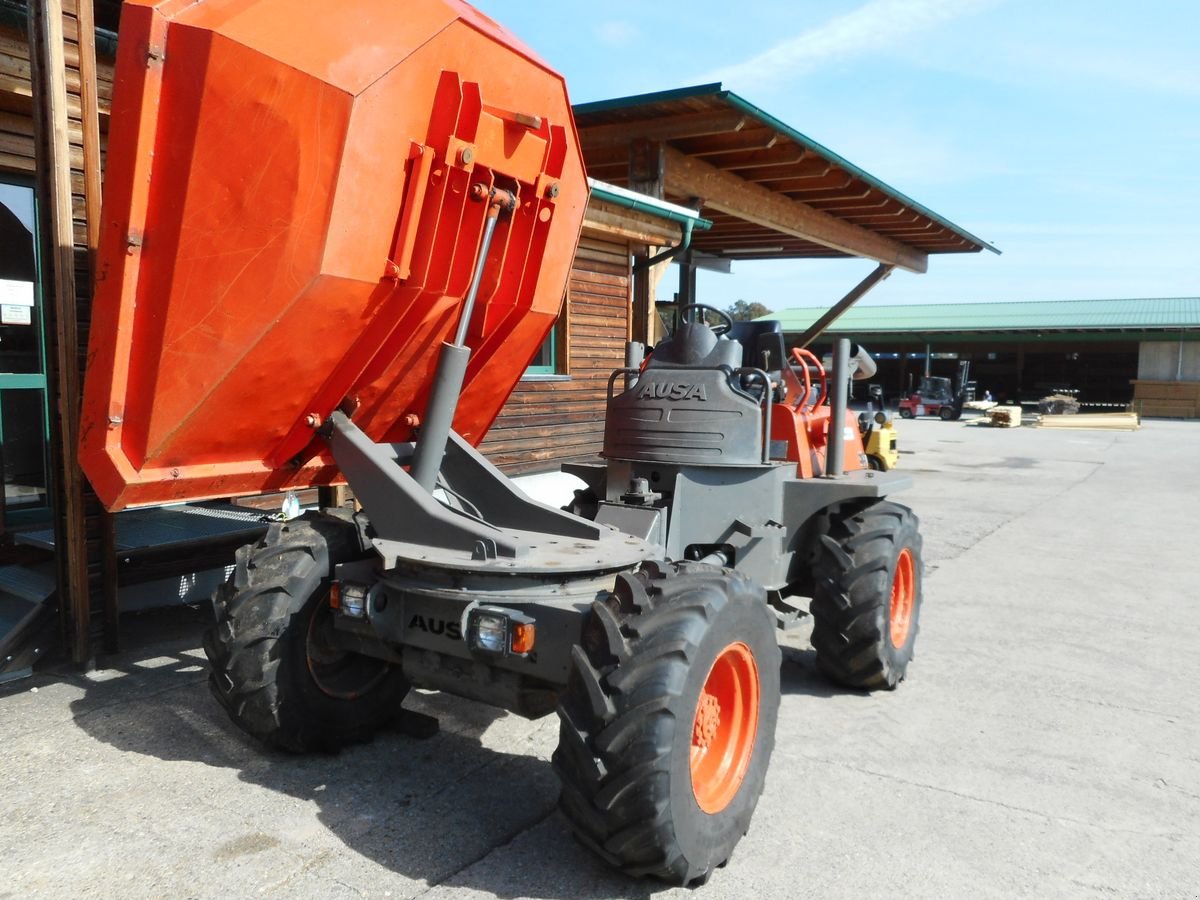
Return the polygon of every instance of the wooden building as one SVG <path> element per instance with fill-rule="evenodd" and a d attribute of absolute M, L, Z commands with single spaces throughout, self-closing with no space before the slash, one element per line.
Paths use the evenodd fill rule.
<path fill-rule="evenodd" d="M 623 364 L 627 340 L 646 340 L 651 328 L 652 304 L 634 302 L 637 289 L 643 298 L 649 297 L 651 272 L 634 272 L 634 259 L 645 259 L 652 248 L 678 246 L 686 233 L 701 232 L 711 224 L 692 210 L 592 180 L 592 191 L 558 327 L 508 402 L 481 447 L 497 465 L 514 474 L 555 470 L 564 462 L 595 460 L 601 447 L 608 376 Z"/>

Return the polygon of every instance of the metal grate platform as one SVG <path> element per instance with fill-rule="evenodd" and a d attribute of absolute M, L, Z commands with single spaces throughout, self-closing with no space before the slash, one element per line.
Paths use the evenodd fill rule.
<path fill-rule="evenodd" d="M 116 543 L 119 553 L 136 555 L 141 552 L 166 550 L 208 540 L 242 537 L 247 543 L 267 529 L 264 514 L 260 511 L 223 503 L 205 503 L 129 510 L 116 514 Z M 18 533 L 14 538 L 17 542 L 50 550 L 55 547 L 53 527 Z"/>

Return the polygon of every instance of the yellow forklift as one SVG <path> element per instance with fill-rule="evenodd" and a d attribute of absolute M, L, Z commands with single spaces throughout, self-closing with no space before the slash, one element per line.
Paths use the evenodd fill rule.
<path fill-rule="evenodd" d="M 864 449 L 871 469 L 882 471 L 889 471 L 895 468 L 899 459 L 899 453 L 897 449 L 897 436 L 892 415 L 885 409 L 882 386 L 872 384 L 869 389 L 870 401 L 870 409 L 859 414 L 858 423 Z"/>

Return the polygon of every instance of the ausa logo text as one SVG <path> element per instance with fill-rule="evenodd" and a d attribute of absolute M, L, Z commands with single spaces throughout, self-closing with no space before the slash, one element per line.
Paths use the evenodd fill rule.
<path fill-rule="evenodd" d="M 409 630 L 418 629 L 434 635 L 443 636 L 457 641 L 462 638 L 461 624 L 457 621 L 438 619 L 417 614 L 412 616 L 408 626 Z"/>
<path fill-rule="evenodd" d="M 656 382 L 645 384 L 638 388 L 636 399 L 696 400 L 707 402 L 707 397 L 704 386 L 699 384 L 682 384 L 667 382 Z"/>

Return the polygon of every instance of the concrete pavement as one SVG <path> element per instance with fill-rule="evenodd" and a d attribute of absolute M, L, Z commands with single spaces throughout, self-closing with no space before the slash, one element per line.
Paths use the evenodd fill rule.
<path fill-rule="evenodd" d="M 392 733 L 338 755 L 297 758 L 264 753 L 231 725 L 207 692 L 199 635 L 205 616 L 189 609 L 139 616 L 128 624 L 128 650 L 90 678 L 62 671 L 0 688 L 0 810 L 0 897 L 639 897 L 662 893 L 698 897 L 1200 897 L 1200 610 L 1194 595 L 1200 570 L 1200 423 L 1150 422 L 1134 433 L 983 429 L 931 419 L 900 423 L 903 466 L 918 482 L 902 499 L 921 516 L 926 552 L 925 608 L 910 679 L 892 694 L 864 696 L 833 689 L 817 675 L 803 629 L 785 635 L 784 690 L 775 754 L 754 822 L 730 864 L 699 891 L 674 891 L 615 875 L 573 840 L 556 808 L 557 784 L 548 764 L 558 729 L 553 716 L 534 723 L 440 695 L 421 695 L 414 704 L 442 719 L 441 734 L 425 742 Z"/>

